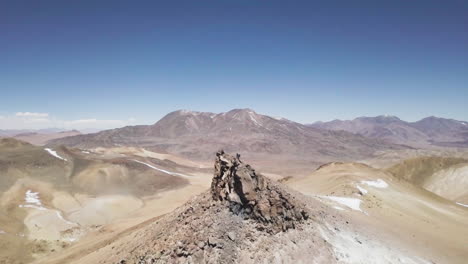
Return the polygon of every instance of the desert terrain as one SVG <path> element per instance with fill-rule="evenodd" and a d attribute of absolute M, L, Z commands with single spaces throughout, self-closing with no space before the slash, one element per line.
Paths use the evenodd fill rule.
<path fill-rule="evenodd" d="M 34 145 L 16 138 L 0 138 L 0 263 L 336 263 L 464 263 L 468 256 L 468 181 L 468 151 L 462 148 L 440 147 L 419 148 L 377 140 L 347 132 L 333 132 L 320 128 L 312 128 L 287 120 L 268 117 L 246 109 L 217 114 L 182 111 L 173 112 L 152 126 L 128 127 L 91 134 L 65 137 Z M 217 147 L 237 150 L 216 153 Z"/>

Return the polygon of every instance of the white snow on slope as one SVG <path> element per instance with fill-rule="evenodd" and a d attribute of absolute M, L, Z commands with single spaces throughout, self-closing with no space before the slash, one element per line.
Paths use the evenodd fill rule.
<path fill-rule="evenodd" d="M 262 126 L 254 117 L 254 116 L 253 112 L 249 112 L 249 116 L 252 121 L 258 126 Z"/>
<path fill-rule="evenodd" d="M 457 204 L 464 207 L 468 207 L 468 205 L 457 202 L 455 203 Z"/>
<path fill-rule="evenodd" d="M 31 190 L 27 190 L 25 194 L 25 200 L 26 204 L 22 205 L 19 205 L 20 208 L 34 208 L 40 210 L 45 210 L 47 209 L 43 207 L 39 197 L 39 193 L 37 192 L 32 192 Z"/>
<path fill-rule="evenodd" d="M 344 209 L 338 206 L 334 206 L 332 207 L 338 210 L 343 211 L 344 211 Z"/>
<path fill-rule="evenodd" d="M 411 255 L 397 248 L 391 247 L 379 240 L 375 239 L 370 239 L 360 234 L 344 229 L 337 230 L 331 225 L 325 222 L 325 225 L 318 226 L 318 229 L 321 235 L 332 247 L 332 249 L 338 263 L 349 264 L 365 263 L 382 264 L 431 264 L 426 260 L 417 256 Z"/>
<path fill-rule="evenodd" d="M 49 148 L 45 148 L 46 151 L 51 155 L 57 158 L 62 160 L 66 161 L 68 160 L 58 155 L 57 152 Z"/>
<path fill-rule="evenodd" d="M 363 188 L 358 185 L 357 186 L 358 190 L 364 195 L 368 193 L 368 191 L 367 190 Z"/>
<path fill-rule="evenodd" d="M 143 164 L 151 168 L 162 172 L 171 175 L 176 176 L 187 177 L 192 177 L 184 174 L 183 174 L 172 172 L 162 169 L 156 167 L 150 164 L 137 160 L 132 160 L 138 163 Z"/>
<path fill-rule="evenodd" d="M 387 188 L 388 186 L 388 184 L 384 181 L 381 179 L 377 179 L 379 180 L 371 181 L 361 181 L 361 183 L 366 184 L 366 185 L 378 188 Z"/>
<path fill-rule="evenodd" d="M 361 202 L 363 202 L 360 199 L 343 197 L 329 196 L 322 196 L 320 197 L 325 198 L 336 202 L 347 207 L 351 208 L 351 209 L 363 212 L 360 207 Z"/>
<path fill-rule="evenodd" d="M 72 222 L 71 222 L 67 220 L 62 216 L 61 212 L 57 211 L 56 210 L 56 214 L 59 219 L 60 219 L 64 222 L 70 225 L 77 225 L 76 223 Z"/>

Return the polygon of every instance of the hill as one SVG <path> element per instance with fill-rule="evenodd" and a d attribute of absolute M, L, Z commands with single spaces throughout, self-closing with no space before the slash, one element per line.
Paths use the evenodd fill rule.
<path fill-rule="evenodd" d="M 138 212 L 149 210 L 165 211 L 172 207 L 165 204 L 178 204 L 177 200 L 198 191 L 198 182 L 206 169 L 180 158 L 173 158 L 169 155 L 162 155 L 144 150 L 131 148 L 86 150 L 66 147 L 46 148 L 37 146 L 11 138 L 0 139 L 0 263 L 26 263 L 56 251 L 60 251 L 77 242 L 86 234 L 105 224 L 110 224 L 135 212 L 134 217 L 138 218 Z M 174 192 L 181 189 L 181 193 Z"/>
<path fill-rule="evenodd" d="M 69 130 L 71 131 L 49 132 L 46 133 L 42 132 L 32 132 L 20 133 L 13 136 L 16 139 L 28 142 L 35 145 L 44 145 L 49 141 L 55 139 L 72 136 L 79 135 L 82 133 L 76 130 Z"/>
<path fill-rule="evenodd" d="M 304 194 L 314 197 L 340 212 L 351 213 L 359 217 L 358 222 L 370 230 L 377 228 L 374 239 L 386 237 L 387 244 L 396 241 L 414 256 L 419 256 L 417 263 L 465 263 L 468 256 L 468 248 L 465 241 L 468 234 L 468 208 L 453 201 L 448 200 L 399 177 L 397 177 L 383 169 L 377 169 L 361 163 L 345 163 L 335 162 L 322 166 L 314 172 L 304 177 L 290 179 L 284 183 Z M 343 263 L 396 263 L 405 262 L 405 258 L 390 258 L 384 262 L 385 257 L 383 253 L 379 260 L 365 259 L 350 261 Z M 361 252 L 367 250 L 363 247 L 358 248 Z M 392 238 L 391 234 L 397 236 Z"/>
<path fill-rule="evenodd" d="M 450 200 L 464 204 L 468 204 L 468 160 L 463 158 L 441 157 L 419 157 L 417 158 L 409 159 L 394 165 L 386 170 L 398 178 L 404 179 L 416 185 Z"/>
<path fill-rule="evenodd" d="M 416 122 L 406 122 L 394 116 L 378 116 L 374 117 L 359 117 L 353 120 L 336 120 L 328 122 L 318 122 L 307 126 L 337 131 L 342 130 L 362 135 L 367 137 L 383 139 L 389 142 L 397 144 L 403 144 L 415 147 L 427 147 L 431 146 L 448 147 L 468 147 L 468 122 L 460 121 L 449 119 L 434 117 L 428 117 Z"/>

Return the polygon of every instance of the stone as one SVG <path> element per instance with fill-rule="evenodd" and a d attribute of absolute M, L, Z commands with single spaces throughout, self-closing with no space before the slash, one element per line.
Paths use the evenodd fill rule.
<path fill-rule="evenodd" d="M 232 156 L 221 150 L 216 153 L 215 168 L 214 175 L 211 186 L 211 192 L 212 198 L 216 201 L 227 202 L 231 211 L 235 214 L 239 215 L 247 219 L 253 219 L 270 226 L 269 230 L 273 232 L 285 231 L 291 228 L 295 228 L 294 222 L 305 220 L 309 217 L 306 212 L 293 204 L 292 198 L 288 193 L 284 192 L 274 184 L 257 172 L 249 165 L 242 162 L 239 154 Z M 265 230 L 265 228 L 260 229 Z"/>
<path fill-rule="evenodd" d="M 227 235 L 230 240 L 234 241 L 236 238 L 236 236 L 234 232 L 228 232 Z"/>

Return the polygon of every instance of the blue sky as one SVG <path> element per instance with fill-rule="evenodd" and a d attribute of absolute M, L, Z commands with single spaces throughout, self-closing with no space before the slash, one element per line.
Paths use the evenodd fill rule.
<path fill-rule="evenodd" d="M 260 113 L 284 117 L 301 122 L 308 122 L 390 114 L 411 121 L 432 115 L 468 121 L 468 1 L 458 1 L 231 1 L 3 1 L 0 5 L 0 129 L 53 126 L 76 127 L 112 127 L 130 124 L 151 124 L 170 111 L 181 109 L 220 112 L 236 108 L 251 108 Z"/>

